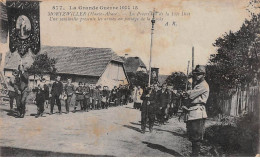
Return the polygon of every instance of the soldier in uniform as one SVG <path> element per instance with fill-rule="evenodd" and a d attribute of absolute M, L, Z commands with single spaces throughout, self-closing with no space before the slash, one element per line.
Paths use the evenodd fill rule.
<path fill-rule="evenodd" d="M 83 91 L 83 84 L 84 83 L 80 82 L 78 83 L 78 87 L 77 87 L 75 92 L 76 94 L 76 106 L 74 108 L 74 112 L 73 110 L 74 114 L 76 112 L 76 108 L 78 105 L 79 104 L 80 106 L 80 110 L 83 111 L 83 102 L 84 98 Z"/>
<path fill-rule="evenodd" d="M 209 88 L 208 84 L 205 80 L 205 74 L 206 74 L 205 70 L 205 66 L 199 65 L 198 64 L 193 72 L 192 72 L 194 80 L 192 81 L 195 81 L 194 86 L 192 90 L 188 90 L 184 95 L 190 102 L 189 106 L 184 106 L 183 109 L 187 111 L 187 119 L 186 124 L 188 136 L 189 139 L 192 143 L 192 156 L 199 156 L 201 145 L 203 138 L 205 126 L 205 120 L 207 117 L 206 109 L 205 107 L 209 94 Z"/>
<path fill-rule="evenodd" d="M 108 109 L 109 95 L 110 94 L 107 86 L 104 86 L 102 92 L 101 96 L 102 94 L 102 100 L 101 105 L 104 110 L 104 108 Z"/>
<path fill-rule="evenodd" d="M 146 125 L 148 119 L 149 122 L 149 131 L 152 132 L 154 123 L 155 122 L 156 106 L 156 95 L 155 91 L 148 87 L 143 93 L 141 97 L 141 98 L 143 101 L 141 109 L 141 127 L 142 133 L 145 133 Z"/>
<path fill-rule="evenodd" d="M 21 118 L 24 118 L 26 106 L 26 101 L 29 94 L 29 90 L 28 86 L 29 80 L 29 76 L 28 71 L 27 73 L 24 69 L 24 67 L 23 65 L 19 65 L 18 68 L 18 78 L 19 80 L 17 81 L 18 87 L 18 94 L 17 99 L 18 105 L 17 103 L 18 109 L 19 115 L 17 115 Z"/>
<path fill-rule="evenodd" d="M 51 91 L 51 104 L 50 115 L 53 114 L 53 110 L 55 102 L 55 100 L 58 107 L 59 113 L 60 114 L 62 114 L 61 109 L 61 105 L 60 96 L 62 95 L 63 89 L 63 85 L 61 81 L 60 82 L 61 77 L 59 76 L 57 76 L 56 79 L 57 80 L 53 83 Z"/>
<path fill-rule="evenodd" d="M 161 112 L 159 122 L 160 120 L 160 124 L 164 124 L 168 117 L 168 110 L 170 106 L 171 99 L 171 95 L 168 89 L 167 90 L 167 85 L 165 82 L 162 86 L 162 88 L 159 93 L 159 103 Z"/>
<path fill-rule="evenodd" d="M 111 90 L 110 101 L 113 102 L 114 106 L 118 105 L 117 104 L 116 102 L 117 100 L 117 88 L 115 85 L 114 88 Z"/>
<path fill-rule="evenodd" d="M 90 88 L 88 83 L 84 83 L 83 91 L 84 99 L 83 101 L 84 111 L 87 111 L 87 113 L 90 107 Z"/>
<path fill-rule="evenodd" d="M 71 82 L 71 79 L 68 79 L 67 81 L 67 85 L 66 83 L 64 89 L 66 96 L 67 94 L 67 99 L 65 100 L 66 110 L 66 114 L 70 113 L 69 112 L 69 109 L 71 104 L 71 100 L 73 95 L 75 91 L 75 87 L 74 86 Z"/>

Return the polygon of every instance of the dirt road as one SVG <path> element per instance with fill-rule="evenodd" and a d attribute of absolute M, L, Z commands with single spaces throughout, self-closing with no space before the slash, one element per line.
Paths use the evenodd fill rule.
<path fill-rule="evenodd" d="M 0 143 L 2 156 L 189 156 L 191 148 L 191 144 L 187 139 L 185 135 L 185 124 L 182 122 L 178 122 L 177 117 L 171 119 L 166 125 L 160 126 L 156 125 L 152 134 L 147 131 L 144 135 L 140 131 L 140 111 L 133 109 L 132 104 L 127 105 L 129 106 L 112 107 L 108 109 L 89 111 L 91 112 L 79 112 L 59 115 L 57 114 L 53 115 L 45 114 L 44 117 L 36 118 L 33 116 L 36 112 L 36 105 L 27 105 L 27 112 L 25 118 L 15 118 L 7 105 L 0 105 Z M 49 108 L 45 111 L 49 114 Z M 63 111 L 66 109 L 63 107 Z"/>

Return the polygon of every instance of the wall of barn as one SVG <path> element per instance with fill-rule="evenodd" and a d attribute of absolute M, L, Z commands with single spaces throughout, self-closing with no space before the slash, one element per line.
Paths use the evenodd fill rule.
<path fill-rule="evenodd" d="M 110 90 L 111 89 L 115 86 L 119 86 L 120 84 L 124 85 L 128 84 L 127 78 L 123 68 L 123 65 L 120 63 L 110 62 L 112 63 L 109 63 L 104 72 L 100 78 L 97 83 L 97 85 L 101 85 L 102 87 L 104 86 L 108 86 Z"/>

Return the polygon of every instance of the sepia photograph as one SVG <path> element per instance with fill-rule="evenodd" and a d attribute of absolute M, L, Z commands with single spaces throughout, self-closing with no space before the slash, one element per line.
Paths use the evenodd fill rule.
<path fill-rule="evenodd" d="M 0 153 L 0 157 L 260 157 L 260 43 L 260 0 L 96 0 L 0 0 Z"/>

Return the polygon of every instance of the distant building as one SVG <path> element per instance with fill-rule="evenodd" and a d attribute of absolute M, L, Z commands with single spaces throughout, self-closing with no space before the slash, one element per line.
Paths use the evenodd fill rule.
<path fill-rule="evenodd" d="M 67 78 L 71 78 L 73 82 L 84 82 L 103 86 L 106 85 L 111 89 L 113 86 L 117 86 L 120 84 L 128 84 L 128 80 L 123 63 L 125 62 L 110 48 L 100 48 L 78 47 L 42 46 L 41 50 L 39 54 L 47 53 L 48 57 L 55 58 L 57 61 L 55 66 L 57 69 L 57 75 L 60 75 L 63 82 L 65 82 Z M 11 76 L 12 70 L 16 69 L 20 63 L 20 57 L 18 53 L 13 53 L 7 52 L 6 57 L 4 72 L 5 76 Z M 33 63 L 33 54 L 29 53 L 23 59 L 23 64 L 28 67 Z M 45 75 L 45 79 L 49 80 L 53 80 L 50 75 Z M 33 76 L 30 76 L 31 86 L 33 83 Z"/>

